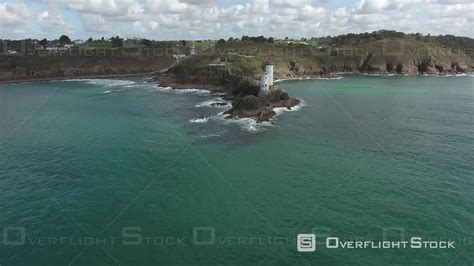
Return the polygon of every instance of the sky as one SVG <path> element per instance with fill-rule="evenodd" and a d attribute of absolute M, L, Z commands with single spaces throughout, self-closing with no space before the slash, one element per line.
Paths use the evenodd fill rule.
<path fill-rule="evenodd" d="M 145 38 L 159 40 L 179 40 L 216 39 L 234 37 L 263 35 L 268 37 L 285 38 L 306 38 L 351 33 L 370 32 L 382 29 L 402 31 L 408 33 L 419 33 L 435 35 L 446 34 L 474 37 L 474 0 L 357 0 L 353 1 L 343 0 L 5 0 L 0 0 L 0 39 L 46 38 L 55 39 L 64 33 L 74 39 L 80 39 L 119 36 L 129 38 Z"/>

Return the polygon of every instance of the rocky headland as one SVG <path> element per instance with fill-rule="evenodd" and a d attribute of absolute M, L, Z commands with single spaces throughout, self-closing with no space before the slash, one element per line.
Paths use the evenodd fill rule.
<path fill-rule="evenodd" d="M 302 79 L 326 79 L 337 78 L 337 74 L 414 75 L 456 75 L 474 71 L 474 56 L 471 52 L 474 47 L 474 40 L 466 37 L 444 36 L 433 37 L 386 31 L 379 31 L 374 33 L 346 35 L 320 38 L 310 42 L 291 43 L 283 41 L 275 42 L 263 41 L 220 41 L 211 49 L 199 54 L 188 57 L 161 74 L 157 79 L 162 87 L 171 87 L 177 89 L 204 89 L 223 94 L 225 99 L 232 101 L 232 108 L 225 113 L 230 117 L 253 118 L 260 122 L 268 121 L 276 115 L 273 109 L 281 107 L 291 108 L 299 104 L 299 100 L 276 88 L 269 93 L 260 94 L 260 79 L 265 69 L 265 61 L 273 60 L 275 80 Z"/>
<path fill-rule="evenodd" d="M 76 48 L 63 54 L 45 55 L 39 51 L 13 56 L 0 53 L 0 82 L 36 81 L 52 79 L 118 77 L 151 73 L 156 76 L 151 81 L 158 82 L 161 87 L 171 87 L 175 89 L 204 89 L 221 95 L 224 99 L 232 102 L 232 108 L 225 112 L 228 117 L 253 118 L 259 122 L 270 121 L 276 114 L 274 108 L 293 108 L 301 102 L 275 87 L 268 93 L 260 93 L 260 79 L 265 69 L 265 64 L 270 58 L 273 62 L 275 80 L 333 78 L 340 74 L 410 75 L 414 74 L 431 75 L 456 75 L 474 71 L 474 39 L 449 35 L 437 36 L 403 33 L 383 30 L 370 33 L 352 34 L 295 41 L 267 39 L 263 37 L 235 39 L 191 43 L 183 42 L 156 42 L 153 47 L 141 48 L 134 52 L 128 48 L 116 48 L 105 50 Z M 169 52 L 156 54 L 156 49 Z M 194 45 L 202 47 L 195 53 Z"/>
<path fill-rule="evenodd" d="M 227 118 L 252 118 L 259 122 L 269 122 L 277 113 L 273 110 L 276 108 L 285 108 L 290 109 L 300 104 L 300 100 L 295 98 L 290 97 L 287 93 L 274 86 L 272 90 L 267 93 L 260 93 L 260 84 L 258 80 L 247 77 L 241 77 L 230 74 L 228 70 L 223 69 L 216 71 L 214 76 L 194 76 L 189 73 L 185 75 L 176 74 L 176 69 L 170 72 L 159 75 L 155 80 L 162 87 L 170 87 L 174 89 L 198 89 L 211 91 L 213 93 L 218 93 L 222 95 L 223 99 L 232 101 L 232 107 L 224 113 Z"/>

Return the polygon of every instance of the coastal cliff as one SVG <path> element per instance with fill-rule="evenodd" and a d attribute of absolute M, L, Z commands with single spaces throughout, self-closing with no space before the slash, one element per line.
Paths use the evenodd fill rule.
<path fill-rule="evenodd" d="M 112 77 L 159 72 L 164 72 L 168 75 L 179 78 L 172 82 L 179 86 L 200 85 L 224 87 L 231 83 L 239 82 L 228 76 L 259 79 L 262 72 L 262 63 L 271 58 L 274 62 L 274 75 L 276 79 L 321 78 L 328 78 L 338 73 L 371 74 L 409 74 L 452 75 L 474 71 L 474 39 L 466 37 L 458 37 L 449 35 L 439 36 L 412 34 L 390 31 L 378 31 L 371 33 L 349 34 L 332 37 L 324 37 L 301 40 L 281 40 L 267 39 L 263 37 L 214 41 L 186 42 L 155 42 L 150 47 L 108 48 L 79 47 L 64 51 L 51 52 L 26 47 L 26 50 L 17 45 L 19 50 L 16 55 L 11 55 L 9 50 L 0 51 L 0 82 L 28 81 L 73 78 Z M 223 70 L 229 74 L 224 80 L 220 76 Z M 190 52 L 195 46 L 199 46 L 194 55 Z"/>
<path fill-rule="evenodd" d="M 303 42 L 269 41 L 261 38 L 256 41 L 244 41 L 240 40 L 220 41 L 212 48 L 202 53 L 187 58 L 164 72 L 157 78 L 161 86 L 179 89 L 199 88 L 225 94 L 224 98 L 232 101 L 232 108 L 225 113 L 230 117 L 253 118 L 260 122 L 268 121 L 276 115 L 273 109 L 281 107 L 291 108 L 299 104 L 299 100 L 292 98 L 286 93 L 277 89 L 268 94 L 260 95 L 260 80 L 265 68 L 265 62 L 270 58 L 273 62 L 275 79 L 333 78 L 338 74 L 348 73 L 359 74 L 394 74 L 405 75 L 416 74 L 439 75 L 454 75 L 474 71 L 474 54 L 467 52 L 474 49 L 474 39 L 450 36 L 428 37 L 420 37 L 416 35 L 406 35 L 402 33 L 381 31 L 370 34 L 351 35 L 317 39 L 314 43 Z"/>
<path fill-rule="evenodd" d="M 291 45 L 284 43 L 276 43 L 272 44 L 232 42 L 218 45 L 215 50 L 215 54 L 211 56 L 214 60 L 226 62 L 232 73 L 247 76 L 259 76 L 261 62 L 271 57 L 275 65 L 275 79 L 315 78 L 327 78 L 336 73 L 371 74 L 388 74 L 411 75 L 417 74 L 440 75 L 454 75 L 474 71 L 474 56 L 471 52 L 474 48 L 474 41 L 468 38 L 469 42 L 451 46 L 434 42 L 427 42 L 410 39 L 390 39 L 376 40 L 364 43 L 333 44 L 324 46 L 319 46 L 302 44 L 298 45 Z"/>
<path fill-rule="evenodd" d="M 56 80 L 82 78 L 126 77 L 127 76 L 146 75 L 167 68 L 175 62 L 171 55 L 165 54 L 153 54 L 153 49 L 142 49 L 138 51 L 125 49 L 83 49 L 75 48 L 70 50 L 57 52 L 52 52 L 43 50 L 33 51 L 24 51 L 14 55 L 10 55 L 0 52 L 0 83 L 28 81 Z"/>

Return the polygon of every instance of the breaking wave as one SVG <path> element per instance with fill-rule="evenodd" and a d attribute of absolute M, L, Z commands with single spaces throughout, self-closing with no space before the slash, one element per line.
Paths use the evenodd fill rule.
<path fill-rule="evenodd" d="M 125 80 L 107 79 L 68 79 L 70 80 L 66 80 L 66 82 L 84 82 L 88 84 L 95 85 L 103 86 L 107 87 L 128 86 L 136 85 L 138 83 L 137 82 L 129 80 Z"/>
<path fill-rule="evenodd" d="M 222 112 L 218 114 L 213 116 L 196 118 L 189 121 L 192 123 L 196 123 L 200 124 L 209 122 L 209 121 L 213 120 L 217 121 L 226 125 L 235 124 L 239 125 L 241 130 L 253 133 L 263 132 L 268 130 L 269 128 L 273 126 L 272 121 L 276 120 L 278 116 L 286 112 L 291 112 L 298 111 L 302 108 L 306 106 L 305 101 L 301 100 L 300 104 L 290 109 L 286 108 L 275 108 L 273 109 L 276 113 L 275 117 L 270 122 L 266 122 L 258 123 L 256 119 L 252 118 L 229 118 L 229 115 Z"/>
<path fill-rule="evenodd" d="M 290 81 L 305 80 L 340 80 L 345 78 L 342 76 L 335 76 L 337 77 L 332 77 L 326 78 L 318 77 L 312 78 L 314 77 L 310 77 L 302 78 L 304 77 L 297 78 L 293 78 L 281 79 L 275 80 L 275 83 L 278 83 L 286 81 Z"/>
<path fill-rule="evenodd" d="M 340 80 L 344 78 L 345 77 L 340 76 L 339 77 L 327 78 L 316 78 L 311 80 Z"/>
<path fill-rule="evenodd" d="M 301 110 L 302 108 L 306 106 L 306 102 L 305 101 L 300 99 L 300 104 L 289 109 L 285 107 L 274 108 L 273 110 L 276 114 L 275 118 L 276 118 L 282 114 L 286 112 L 293 112 Z"/>
<path fill-rule="evenodd" d="M 458 74 L 452 75 L 453 74 L 443 75 L 427 75 L 430 77 L 447 78 L 462 77 L 474 77 L 474 75 L 471 75 L 463 73 L 462 74 Z"/>
<path fill-rule="evenodd" d="M 228 125 L 235 124 L 239 126 L 241 130 L 248 132 L 255 133 L 266 131 L 272 124 L 269 122 L 257 123 L 257 120 L 252 118 L 229 118 L 229 115 L 227 115 L 223 113 L 220 113 L 217 115 L 210 118 L 212 119 L 224 124 L 224 125 Z"/>
<path fill-rule="evenodd" d="M 381 77 L 389 77 L 400 76 L 399 74 L 389 73 L 360 73 L 364 76 Z"/>
<path fill-rule="evenodd" d="M 195 118 L 190 120 L 191 123 L 199 123 L 199 124 L 208 122 L 211 117 L 203 117 L 199 118 Z"/>
<path fill-rule="evenodd" d="M 164 87 L 156 86 L 150 91 L 155 92 L 171 92 L 180 94 L 183 93 L 190 93 L 208 95 L 212 93 L 212 92 L 208 90 L 194 89 L 175 89 L 171 87 Z"/>
<path fill-rule="evenodd" d="M 205 107 L 222 108 L 227 108 L 231 107 L 231 105 L 230 101 L 227 101 L 219 97 L 216 97 L 216 98 L 209 100 L 203 102 L 196 105 L 196 107 L 200 108 L 201 107 Z"/>

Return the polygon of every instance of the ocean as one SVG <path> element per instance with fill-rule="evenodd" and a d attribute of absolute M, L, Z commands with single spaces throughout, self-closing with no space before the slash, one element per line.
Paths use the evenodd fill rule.
<path fill-rule="evenodd" d="M 196 90 L 178 91 L 143 82 L 138 78 L 123 80 L 78 80 L 0 85 L 0 230 L 0 265 L 242 265 L 340 265 L 350 264 L 373 265 L 473 265 L 474 259 L 474 77 L 446 77 L 396 76 L 390 77 L 348 76 L 338 80 L 283 81 L 279 86 L 293 96 L 303 100 L 303 104 L 291 111 L 278 109 L 279 116 L 270 123 L 258 124 L 249 119 L 228 120 L 221 114 L 231 104 L 208 92 Z M 455 249 L 405 248 L 326 248 L 327 237 L 337 237 L 340 241 L 410 241 L 414 236 L 431 241 L 453 241 Z M 297 252 L 297 234 L 316 234 L 315 252 Z"/>

